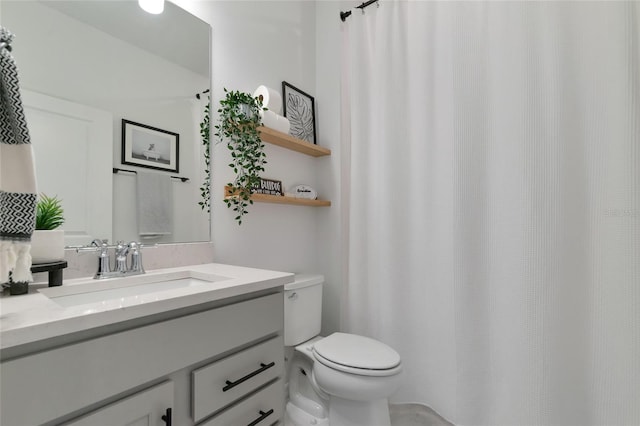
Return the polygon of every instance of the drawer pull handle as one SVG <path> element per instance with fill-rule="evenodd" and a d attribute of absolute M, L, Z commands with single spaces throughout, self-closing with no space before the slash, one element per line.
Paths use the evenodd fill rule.
<path fill-rule="evenodd" d="M 171 408 L 167 408 L 166 410 L 166 414 L 162 415 L 161 418 L 164 422 L 166 426 L 172 426 L 172 410 Z"/>
<path fill-rule="evenodd" d="M 255 420 L 246 426 L 254 426 L 256 425 L 273 413 L 275 411 L 272 409 L 268 410 L 270 411 L 264 412 L 261 410 L 259 411 L 260 417 L 259 417 Z"/>
<path fill-rule="evenodd" d="M 223 393 L 242 383 L 272 367 L 275 366 L 275 361 L 268 364 L 260 363 L 260 368 L 256 370 L 241 378 L 234 382 L 226 380 L 226 385 L 222 389 Z"/>

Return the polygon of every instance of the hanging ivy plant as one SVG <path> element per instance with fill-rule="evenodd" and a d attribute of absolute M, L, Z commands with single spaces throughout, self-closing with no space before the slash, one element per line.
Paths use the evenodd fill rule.
<path fill-rule="evenodd" d="M 227 184 L 230 196 L 225 197 L 225 203 L 236 212 L 235 219 L 240 226 L 249 205 L 254 203 L 250 198 L 254 187 L 260 183 L 260 173 L 265 170 L 266 158 L 264 151 L 264 145 L 260 138 L 257 128 L 262 123 L 259 113 L 262 109 L 262 101 L 249 94 L 237 91 L 229 91 L 225 88 L 225 97 L 220 101 L 219 118 L 219 124 L 215 126 L 217 138 L 222 141 L 226 141 L 228 148 L 231 152 L 232 161 L 228 166 L 233 169 L 236 176 L 233 182 Z"/>
<path fill-rule="evenodd" d="M 210 158 L 210 97 L 208 97 L 208 101 L 205 107 L 203 120 L 200 124 L 200 135 L 204 149 L 205 169 L 205 179 L 200 189 L 202 200 L 198 203 L 204 211 L 206 209 L 207 213 L 210 213 L 210 195 L 211 181 Z"/>

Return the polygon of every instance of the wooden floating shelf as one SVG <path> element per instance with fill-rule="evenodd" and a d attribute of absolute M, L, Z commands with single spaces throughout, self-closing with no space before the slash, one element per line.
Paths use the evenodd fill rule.
<path fill-rule="evenodd" d="M 280 204 L 297 205 L 301 206 L 324 207 L 331 206 L 331 202 L 327 200 L 314 200 L 299 198 L 284 196 L 280 196 L 263 194 L 259 194 L 252 194 L 251 198 L 254 202 L 258 202 Z M 230 195 L 229 188 L 225 186 L 225 200 L 233 196 L 234 195 Z"/>
<path fill-rule="evenodd" d="M 256 129 L 259 131 L 261 139 L 265 142 L 308 155 L 316 157 L 326 156 L 331 154 L 331 150 L 299 139 L 292 136 L 264 126 L 261 126 Z"/>
<path fill-rule="evenodd" d="M 327 200 L 314 200 L 291 197 L 283 196 L 278 196 L 263 194 L 253 194 L 251 198 L 252 198 L 254 202 L 259 202 L 281 204 L 308 206 L 321 207 L 326 206 L 330 206 L 331 202 Z"/>

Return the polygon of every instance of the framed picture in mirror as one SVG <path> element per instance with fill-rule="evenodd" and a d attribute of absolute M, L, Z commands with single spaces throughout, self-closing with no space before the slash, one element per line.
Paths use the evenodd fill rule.
<path fill-rule="evenodd" d="M 178 173 L 179 171 L 179 134 L 147 125 L 122 119 L 122 164 L 126 164 Z"/>

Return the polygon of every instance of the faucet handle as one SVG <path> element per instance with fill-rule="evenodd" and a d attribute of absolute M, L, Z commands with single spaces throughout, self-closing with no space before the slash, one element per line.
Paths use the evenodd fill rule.
<path fill-rule="evenodd" d="M 135 241 L 133 241 L 128 244 L 128 247 L 131 251 L 131 266 L 130 271 L 140 273 L 145 273 L 142 261 L 142 254 L 141 252 L 142 248 L 156 248 L 157 244 L 148 245 L 144 245 Z"/>
<path fill-rule="evenodd" d="M 118 240 L 116 244 L 115 249 L 116 254 L 119 255 L 123 253 L 123 251 L 125 255 L 128 252 L 129 246 L 126 244 L 122 240 Z"/>
<path fill-rule="evenodd" d="M 95 252 L 99 251 L 97 272 L 94 277 L 96 279 L 100 278 L 107 274 L 111 272 L 110 260 L 108 251 L 111 246 L 109 246 L 106 239 L 102 240 L 94 239 L 90 245 L 86 246 L 76 247 L 76 252 L 80 254 L 84 252 Z"/>
<path fill-rule="evenodd" d="M 124 243 L 124 241 L 118 241 L 115 250 L 116 259 L 115 260 L 115 272 L 125 273 L 128 271 L 127 262 L 127 255 L 129 251 L 129 246 Z"/>

